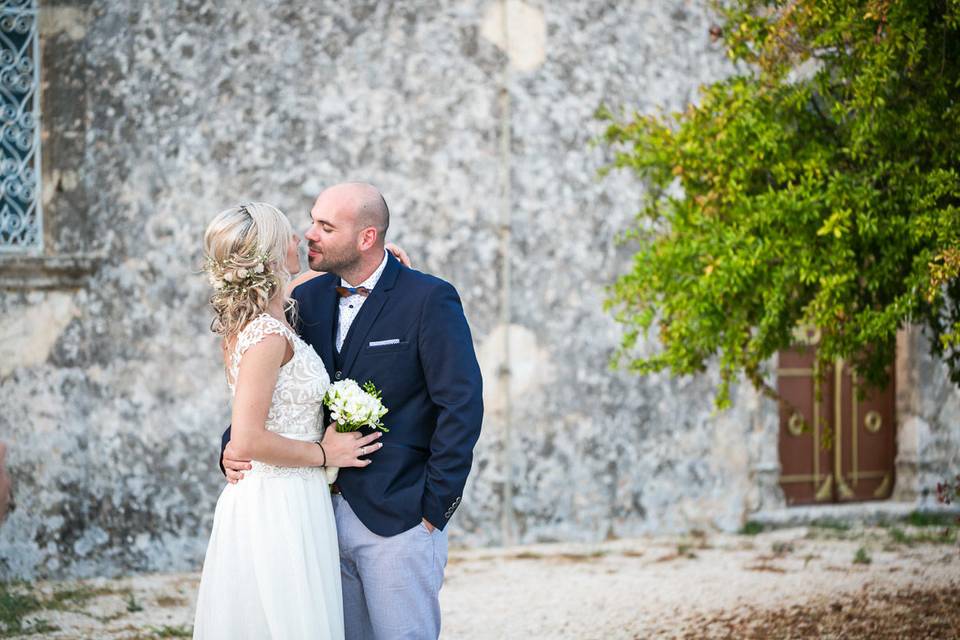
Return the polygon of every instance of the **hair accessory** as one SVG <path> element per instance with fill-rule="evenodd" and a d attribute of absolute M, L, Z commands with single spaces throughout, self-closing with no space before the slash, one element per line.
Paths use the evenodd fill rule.
<path fill-rule="evenodd" d="M 232 257 L 222 261 L 217 261 L 207 256 L 205 266 L 211 286 L 218 291 L 237 293 L 244 293 L 248 290 L 262 287 L 270 282 L 271 275 L 266 267 L 270 256 L 265 253 L 252 258 Z"/>

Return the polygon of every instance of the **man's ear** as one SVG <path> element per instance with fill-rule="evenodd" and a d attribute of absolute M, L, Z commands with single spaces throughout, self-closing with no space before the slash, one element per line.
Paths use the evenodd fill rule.
<path fill-rule="evenodd" d="M 378 230 L 374 227 L 367 227 L 361 231 L 359 242 L 361 252 L 365 251 L 376 245 L 378 234 Z"/>

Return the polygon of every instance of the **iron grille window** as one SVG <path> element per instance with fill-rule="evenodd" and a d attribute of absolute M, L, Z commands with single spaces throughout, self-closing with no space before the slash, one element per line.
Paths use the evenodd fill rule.
<path fill-rule="evenodd" d="M 40 193 L 39 55 L 36 0 L 0 0 L 0 251 L 17 252 L 42 249 L 43 239 Z"/>

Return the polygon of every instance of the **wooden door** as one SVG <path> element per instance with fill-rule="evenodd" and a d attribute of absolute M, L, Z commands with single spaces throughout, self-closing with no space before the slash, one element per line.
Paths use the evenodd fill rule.
<path fill-rule="evenodd" d="M 893 381 L 883 390 L 869 390 L 862 400 L 857 398 L 852 370 L 840 360 L 826 371 L 818 399 L 815 384 L 815 340 L 780 353 L 777 382 L 778 390 L 784 400 L 780 409 L 779 454 L 781 465 L 780 483 L 788 505 L 883 499 L 889 497 L 893 487 L 895 451 L 895 391 Z"/>
<path fill-rule="evenodd" d="M 843 368 L 836 384 L 839 396 L 837 412 L 840 416 L 841 434 L 835 449 L 835 467 L 840 470 L 839 477 L 845 480 L 837 486 L 840 499 L 861 501 L 888 498 L 892 492 L 896 449 L 895 400 L 895 389 L 893 379 L 885 389 L 867 389 L 865 398 L 858 400 L 855 388 L 853 375 L 848 366 Z"/>

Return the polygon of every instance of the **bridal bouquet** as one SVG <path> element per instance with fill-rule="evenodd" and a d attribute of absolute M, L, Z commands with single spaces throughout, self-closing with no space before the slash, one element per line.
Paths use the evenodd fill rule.
<path fill-rule="evenodd" d="M 336 423 L 336 431 L 341 432 L 355 431 L 365 426 L 387 432 L 388 430 L 380 420 L 389 410 L 382 404 L 382 394 L 370 380 L 362 385 L 351 379 L 345 379 L 332 384 L 328 389 L 323 400 L 324 405 L 329 408 L 331 417 Z M 326 473 L 328 482 L 333 483 L 337 478 L 339 467 L 327 466 Z"/>

